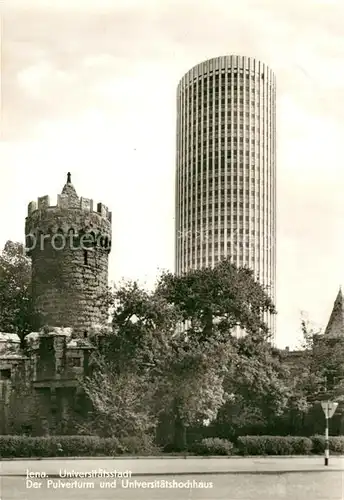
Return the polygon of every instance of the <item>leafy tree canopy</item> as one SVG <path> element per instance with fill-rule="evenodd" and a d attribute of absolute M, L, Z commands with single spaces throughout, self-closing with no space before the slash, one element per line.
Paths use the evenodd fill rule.
<path fill-rule="evenodd" d="M 275 308 L 271 299 L 268 294 L 254 277 L 252 270 L 243 267 L 237 268 L 230 260 L 226 259 L 219 262 L 215 267 L 191 271 L 181 276 L 177 276 L 168 272 L 162 275 L 157 286 L 157 293 L 161 295 L 178 309 L 184 321 L 190 324 L 188 331 L 197 335 L 201 341 L 211 338 L 216 334 L 228 334 L 237 326 L 245 330 L 250 335 L 261 339 L 269 336 L 268 328 L 264 317 L 264 313 L 276 314 Z"/>
<path fill-rule="evenodd" d="M 33 313 L 31 290 L 31 266 L 29 258 L 26 256 L 23 245 L 19 243 L 8 241 L 0 255 L 0 331 L 10 333 L 16 333 L 23 339 L 25 335 L 35 329 L 35 316 Z"/>

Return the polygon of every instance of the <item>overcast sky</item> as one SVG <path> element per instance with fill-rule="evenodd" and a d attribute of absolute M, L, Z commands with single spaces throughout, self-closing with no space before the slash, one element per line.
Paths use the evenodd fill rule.
<path fill-rule="evenodd" d="M 107 204 L 113 210 L 113 246 L 109 279 L 137 278 L 151 286 L 161 269 L 174 269 L 175 94 L 178 81 L 192 66 L 208 58 L 230 54 L 256 57 L 270 66 L 277 76 L 277 193 L 278 221 L 277 244 L 278 274 L 277 293 L 277 341 L 280 346 L 295 345 L 300 337 L 300 312 L 305 310 L 316 325 L 325 327 L 339 287 L 344 281 L 344 171 L 342 148 L 344 141 L 344 3 L 340 0 L 157 0 L 2 0 L 2 131 L 0 176 L 0 247 L 8 239 L 23 241 L 24 223 L 28 202 L 48 193 L 54 205 L 69 170 L 78 194 Z"/>

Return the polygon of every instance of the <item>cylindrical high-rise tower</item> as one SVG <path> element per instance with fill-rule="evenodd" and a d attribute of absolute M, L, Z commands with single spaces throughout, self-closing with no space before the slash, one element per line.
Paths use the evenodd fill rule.
<path fill-rule="evenodd" d="M 29 205 L 25 228 L 27 253 L 32 258 L 32 291 L 35 311 L 38 313 L 41 325 L 56 327 L 72 327 L 76 336 L 82 336 L 95 324 L 103 324 L 107 321 L 108 311 L 106 298 L 108 289 L 108 257 L 111 247 L 111 212 L 100 202 L 93 211 L 93 200 L 78 197 L 74 187 L 71 182 L 71 177 L 68 173 L 67 182 L 58 198 L 56 206 L 50 206 L 49 196 L 38 198 L 38 203 L 32 201 Z"/>
<path fill-rule="evenodd" d="M 275 302 L 276 260 L 276 83 L 274 74 L 266 65 L 252 58 L 236 56 L 225 56 L 208 60 L 192 68 L 180 81 L 177 93 L 177 143 L 176 178 L 176 272 L 181 273 L 190 270 L 213 265 L 222 258 L 230 256 L 235 264 L 252 268 Z M 275 331 L 274 318 L 269 318 L 272 335 Z"/>

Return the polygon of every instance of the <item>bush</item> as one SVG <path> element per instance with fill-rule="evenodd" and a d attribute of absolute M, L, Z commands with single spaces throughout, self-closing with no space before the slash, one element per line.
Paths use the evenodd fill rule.
<path fill-rule="evenodd" d="M 307 455 L 312 453 L 312 442 L 310 438 L 306 437 L 299 437 L 287 436 L 287 439 L 291 441 L 290 442 L 292 447 L 292 454 L 295 455 Z"/>
<path fill-rule="evenodd" d="M 329 445 L 330 451 L 334 452 L 332 453 L 344 454 L 344 436 L 333 436 L 329 438 Z"/>
<path fill-rule="evenodd" d="M 149 436 L 144 436 L 140 437 L 132 436 L 133 437 L 120 438 L 120 446 L 123 454 L 146 455 L 156 455 L 161 453 L 160 448 L 153 443 L 153 439 Z"/>
<path fill-rule="evenodd" d="M 136 442 L 134 438 L 123 439 L 111 438 L 102 438 L 95 436 L 60 436 L 38 437 L 16 436 L 0 436 L 0 458 L 27 457 L 84 456 L 114 456 L 124 454 L 151 453 L 152 449 L 148 447 L 149 442 L 140 441 L 140 443 Z"/>
<path fill-rule="evenodd" d="M 310 454 L 313 446 L 311 439 L 303 437 L 283 436 L 242 436 L 237 439 L 237 445 L 240 455 L 297 455 Z"/>
<path fill-rule="evenodd" d="M 312 452 L 316 454 L 319 454 L 324 453 L 325 447 L 325 440 L 324 436 L 316 435 L 318 436 L 313 436 L 311 437 L 312 443 Z"/>
<path fill-rule="evenodd" d="M 329 439 L 329 448 L 332 453 L 344 454 L 344 436 L 330 436 Z M 311 436 L 312 444 L 313 444 L 312 451 L 316 454 L 320 454 L 324 453 L 325 449 L 325 437 L 321 435 Z"/>
<path fill-rule="evenodd" d="M 233 444 L 229 441 L 225 439 L 215 438 L 205 438 L 201 441 L 193 444 L 190 448 L 189 452 L 199 455 L 231 455 L 233 451 Z"/>

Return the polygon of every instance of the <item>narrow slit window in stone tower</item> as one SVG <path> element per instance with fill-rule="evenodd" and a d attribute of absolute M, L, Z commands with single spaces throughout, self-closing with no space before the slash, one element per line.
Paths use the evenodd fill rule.
<path fill-rule="evenodd" d="M 88 265 L 88 254 L 87 250 L 84 250 L 84 265 Z"/>

